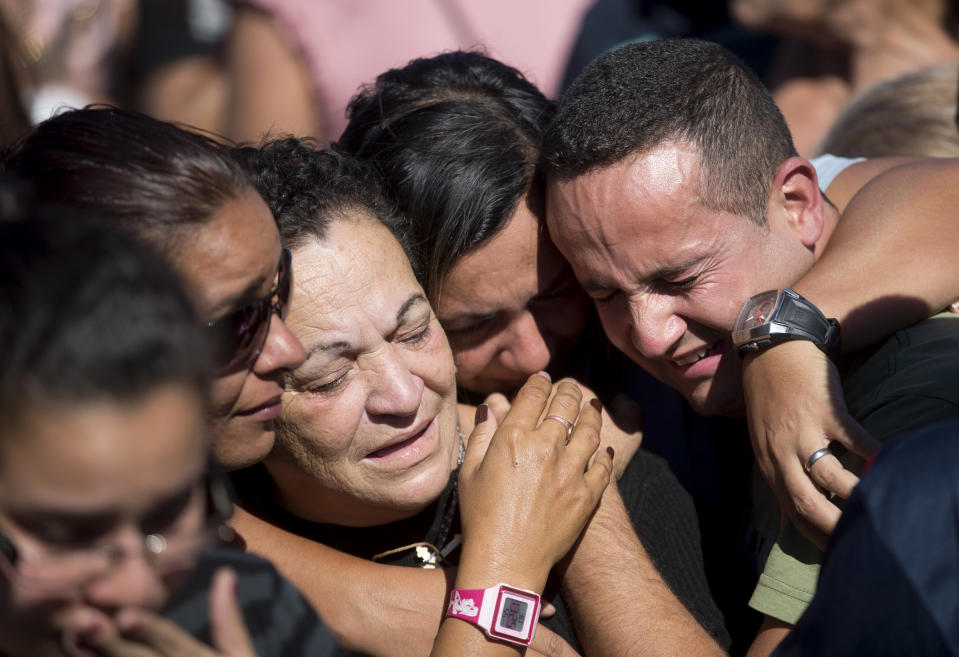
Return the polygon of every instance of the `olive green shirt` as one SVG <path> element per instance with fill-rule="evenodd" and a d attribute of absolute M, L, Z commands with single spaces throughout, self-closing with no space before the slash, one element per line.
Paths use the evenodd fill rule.
<path fill-rule="evenodd" d="M 959 418 L 959 315 L 943 312 L 897 333 L 866 358 L 843 383 L 844 395 L 849 412 L 878 440 L 883 441 L 895 435 L 951 418 Z M 815 593 L 822 552 L 791 524 L 787 523 L 771 550 L 749 606 L 765 614 L 794 625 Z M 840 457 L 844 465 L 858 474 L 864 462 L 852 453 Z M 767 486 L 765 493 L 772 496 Z"/>

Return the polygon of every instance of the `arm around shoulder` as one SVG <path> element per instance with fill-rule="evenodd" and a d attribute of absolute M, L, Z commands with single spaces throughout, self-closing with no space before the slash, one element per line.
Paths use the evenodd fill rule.
<path fill-rule="evenodd" d="M 428 655 L 441 621 L 453 574 L 443 570 L 429 570 L 379 564 L 346 554 L 311 540 L 294 535 L 238 508 L 231 523 L 250 551 L 267 558 L 300 589 L 344 647 L 367 654 L 388 657 L 413 654 Z"/>

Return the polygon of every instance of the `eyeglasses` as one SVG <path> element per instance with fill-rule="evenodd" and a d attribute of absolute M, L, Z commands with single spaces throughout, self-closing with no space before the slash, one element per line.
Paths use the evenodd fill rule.
<path fill-rule="evenodd" d="M 207 474 L 201 483 L 205 490 L 206 512 L 202 522 L 196 527 L 174 527 L 168 532 L 146 534 L 135 547 L 101 543 L 65 546 L 52 545 L 32 546 L 29 551 L 19 549 L 4 533 L 0 531 L 0 570 L 7 570 L 16 585 L 37 595 L 56 594 L 81 588 L 110 572 L 128 558 L 144 557 L 158 573 L 165 574 L 191 568 L 200 549 L 219 540 L 229 542 L 233 533 L 223 522 L 232 510 L 221 476 Z"/>
<path fill-rule="evenodd" d="M 288 306 L 290 291 L 291 252 L 284 249 L 278 266 L 276 287 L 265 296 L 208 323 L 207 328 L 214 350 L 214 364 L 218 372 L 222 374 L 236 371 L 250 366 L 256 360 L 266 341 L 273 312 L 277 313 L 282 319 Z"/>

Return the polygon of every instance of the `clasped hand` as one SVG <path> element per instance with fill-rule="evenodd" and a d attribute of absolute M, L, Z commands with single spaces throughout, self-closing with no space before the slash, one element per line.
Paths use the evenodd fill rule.
<path fill-rule="evenodd" d="M 878 447 L 878 442 L 855 421 L 846 408 L 838 372 L 827 356 L 809 341 L 793 340 L 773 346 L 760 353 L 747 355 L 744 363 L 743 388 L 750 434 L 757 463 L 763 476 L 776 495 L 783 511 L 810 540 L 823 549 L 841 514 L 840 509 L 825 496 L 826 491 L 846 500 L 859 480 L 831 454 L 818 458 L 807 471 L 805 467 L 811 455 L 835 441 L 864 458 L 871 456 Z"/>
<path fill-rule="evenodd" d="M 612 469 L 612 450 L 600 450 L 601 407 L 595 400 L 582 404 L 583 392 L 573 382 L 561 381 L 551 399 L 551 381 L 545 375 L 533 375 L 518 392 L 512 406 L 501 422 L 481 404 L 459 477 L 464 549 L 461 567 L 475 558 L 512 584 L 540 591 L 552 566 L 566 554 L 580 534 L 610 480 Z"/>

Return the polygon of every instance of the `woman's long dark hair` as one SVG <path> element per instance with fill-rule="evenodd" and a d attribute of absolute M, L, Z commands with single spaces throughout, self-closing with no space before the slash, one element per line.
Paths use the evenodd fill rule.
<path fill-rule="evenodd" d="M 516 69 L 476 52 L 456 51 L 413 61 L 403 68 L 387 71 L 351 101 L 348 111 L 350 123 L 333 147 L 374 163 L 384 178 L 388 189 L 412 225 L 412 259 L 431 302 L 435 303 L 444 277 L 459 258 L 501 230 L 538 179 L 536 168 L 541 137 L 554 111 L 554 105 Z"/>
<path fill-rule="evenodd" d="M 228 202 L 252 187 L 248 171 L 233 158 L 229 149 L 211 138 L 137 112 L 110 107 L 90 107 L 64 112 L 42 122 L 6 156 L 4 166 L 6 171 L 30 182 L 39 201 L 77 209 L 93 214 L 143 239 L 162 252 L 171 256 L 183 241 L 183 228 L 190 228 L 208 221 Z"/>

